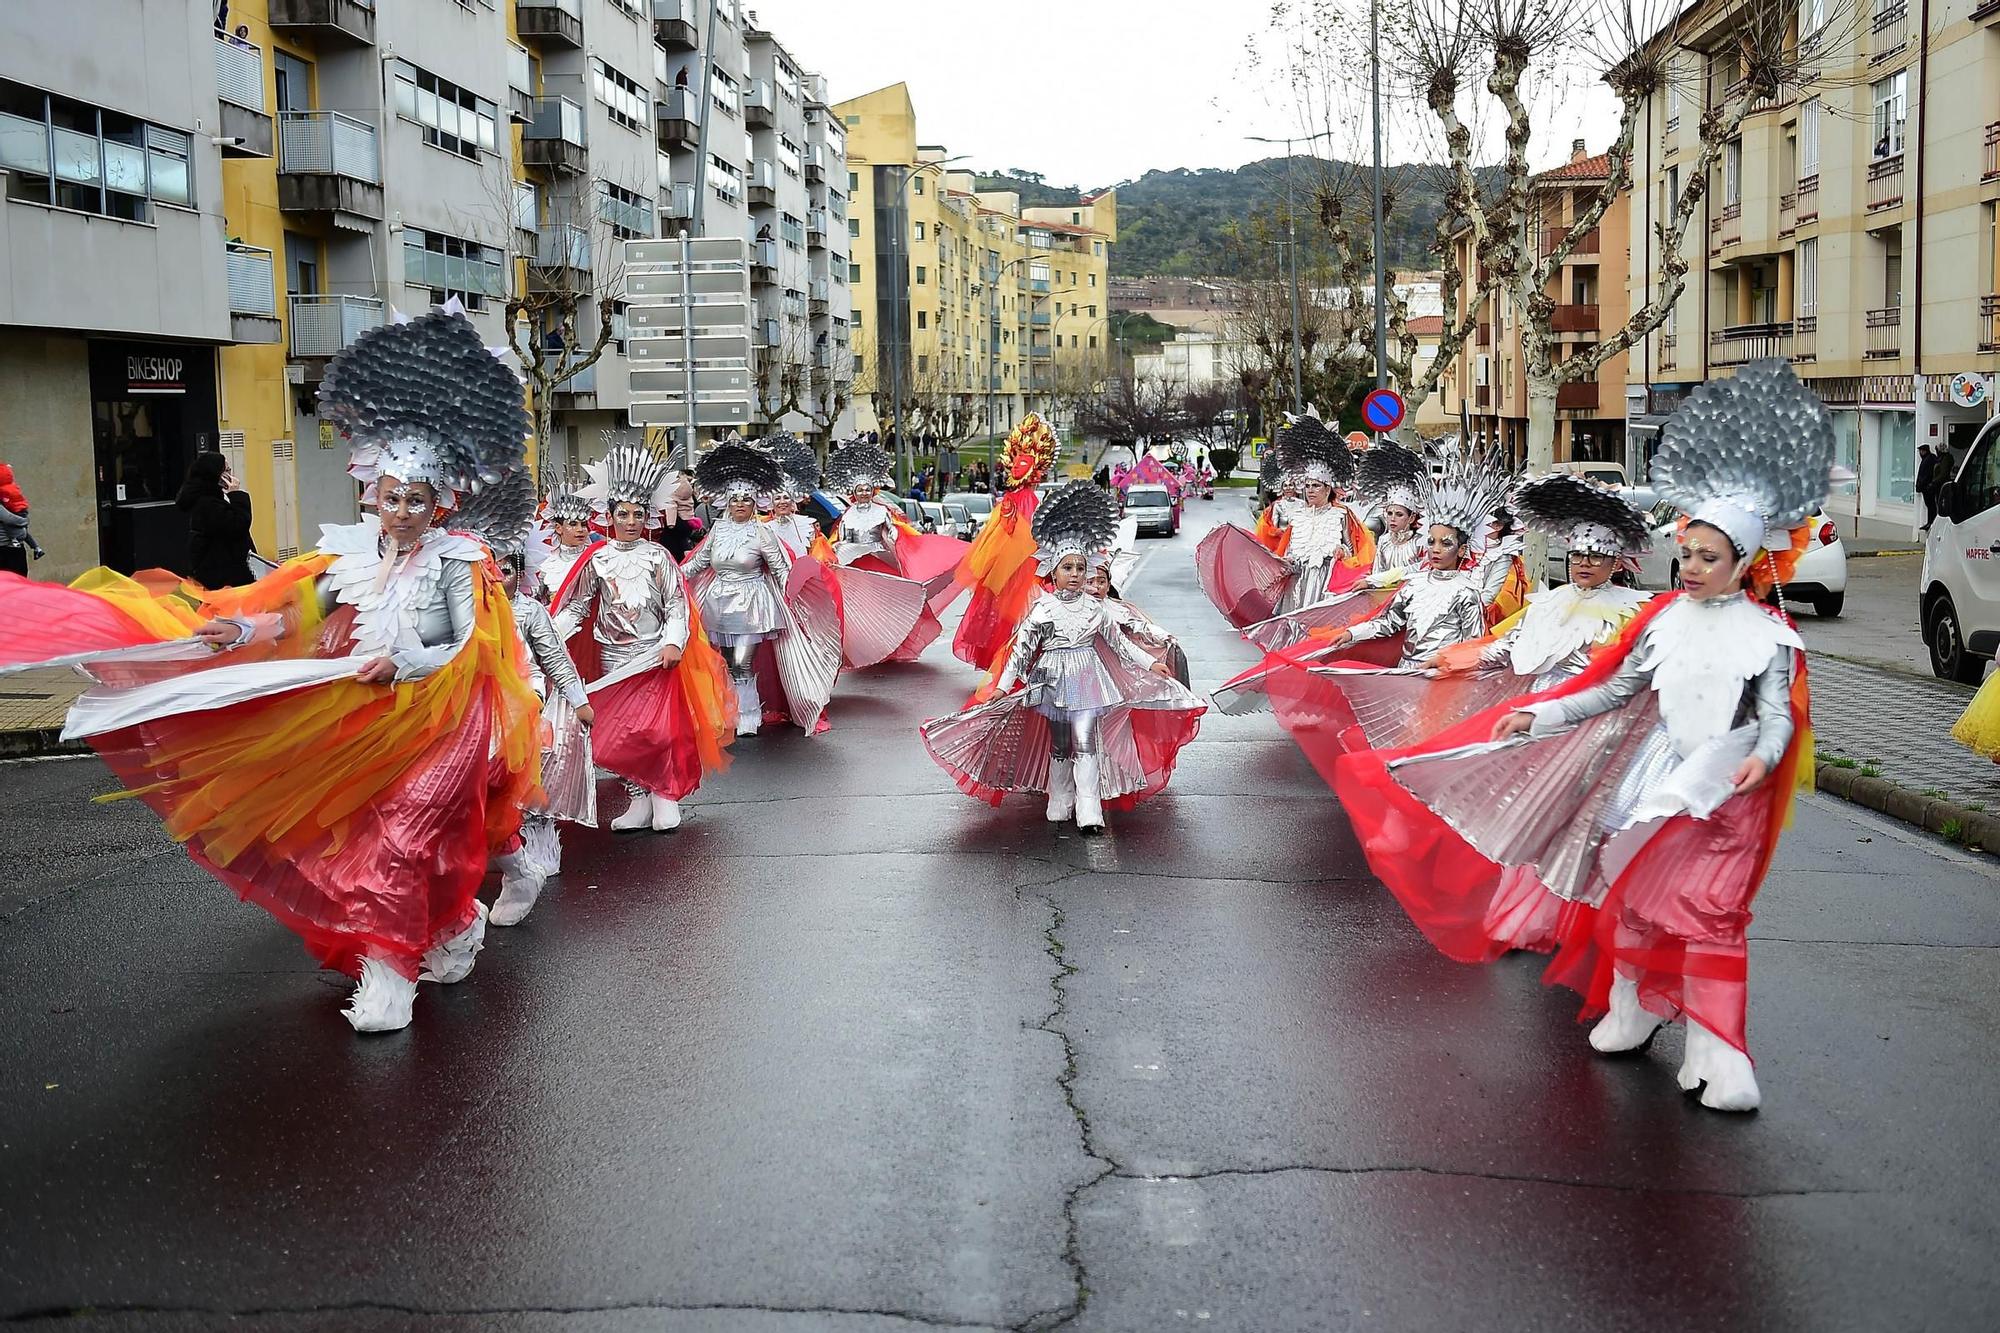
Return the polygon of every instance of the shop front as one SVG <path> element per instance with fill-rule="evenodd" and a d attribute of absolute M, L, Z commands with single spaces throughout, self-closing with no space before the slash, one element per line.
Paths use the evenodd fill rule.
<path fill-rule="evenodd" d="M 125 574 L 154 566 L 187 573 L 187 525 L 174 502 L 194 454 L 218 449 L 215 351 L 209 345 L 91 339 L 89 353 L 92 429 L 101 561 Z"/>

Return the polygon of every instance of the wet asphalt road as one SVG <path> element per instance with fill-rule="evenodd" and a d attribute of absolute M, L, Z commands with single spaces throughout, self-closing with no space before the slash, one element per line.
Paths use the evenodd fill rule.
<path fill-rule="evenodd" d="M 909 1327 L 1155 1329 L 1986 1329 L 2000 1321 L 1995 1132 L 2000 1106 L 2000 890 L 1990 865 L 1826 799 L 1805 802 L 1758 906 L 1751 1033 L 1767 1103 L 1757 1117 L 1722 1118 L 1676 1094 L 1677 1034 L 1634 1061 L 1592 1056 L 1568 995 L 1539 988 L 1534 959 L 1466 969 L 1435 956 L 1366 874 L 1338 808 L 1269 719 L 1209 719 L 1168 794 L 1093 841 L 1051 832 L 1026 802 L 991 811 L 959 795 L 919 749 L 915 721 L 955 706 L 970 677 L 939 645 L 922 664 L 848 678 L 824 738 L 757 738 L 671 837 L 572 836 L 567 874 L 524 928 L 494 932 L 469 984 L 423 990 L 407 1033 L 357 1040 L 338 1015 L 345 985 L 312 969 L 289 935 L 194 871 L 137 804 L 89 805 L 110 784 L 94 760 L 0 767 L 0 1320 L 68 1328 L 885 1330 Z M 1250 659 L 1194 588 L 1190 559 L 1197 531 L 1237 506 L 1197 505 L 1180 539 L 1151 542 L 1133 596 L 1183 636 L 1203 687 Z"/>

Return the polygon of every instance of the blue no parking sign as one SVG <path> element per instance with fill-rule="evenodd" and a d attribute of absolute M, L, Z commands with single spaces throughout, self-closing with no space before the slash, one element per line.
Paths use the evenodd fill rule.
<path fill-rule="evenodd" d="M 1403 421 L 1406 410 L 1404 400 L 1395 390 L 1379 388 L 1367 394 L 1362 405 L 1362 415 L 1371 429 L 1379 433 L 1392 431 Z"/>

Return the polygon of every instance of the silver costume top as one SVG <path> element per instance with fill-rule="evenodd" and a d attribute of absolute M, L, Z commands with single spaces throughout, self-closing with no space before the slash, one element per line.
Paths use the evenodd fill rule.
<path fill-rule="evenodd" d="M 1687 757 L 1698 747 L 1754 720 L 1757 736 L 1751 753 L 1771 769 L 1780 761 L 1794 733 L 1789 703 L 1794 652 L 1804 647 L 1794 628 L 1739 594 L 1703 600 L 1682 595 L 1645 625 L 1632 651 L 1609 680 L 1575 694 L 1527 706 L 1534 719 L 1531 735 L 1548 735 L 1626 703 L 1649 685 L 1658 698 L 1660 725 L 1678 756 Z"/>
<path fill-rule="evenodd" d="M 1174 642 L 1173 636 L 1132 605 L 1121 600 L 1107 597 L 1102 601 L 1114 624 L 1127 635 L 1140 642 L 1163 648 Z"/>
<path fill-rule="evenodd" d="M 552 547 L 550 553 L 536 571 L 549 595 L 553 596 L 570 574 L 586 548 L 588 541 L 583 545 L 569 547 L 557 542 Z"/>
<path fill-rule="evenodd" d="M 565 640 L 577 630 L 595 602 L 597 611 L 593 637 L 603 647 L 618 649 L 685 647 L 689 632 L 689 616 L 684 587 L 670 552 L 657 543 L 645 539 L 629 542 L 612 541 L 599 546 L 577 574 L 568 596 L 554 618 L 559 633 Z"/>
<path fill-rule="evenodd" d="M 1422 563 L 1426 552 L 1424 537 L 1414 531 L 1406 538 L 1400 540 L 1386 530 L 1377 541 L 1375 558 L 1372 569 L 1376 572 L 1413 568 Z"/>
<path fill-rule="evenodd" d="M 996 686 L 1002 693 L 1024 677 L 1042 654 L 1090 648 L 1100 637 L 1124 660 L 1141 671 L 1150 670 L 1155 661 L 1120 631 L 1107 602 L 1078 591 L 1070 593 L 1045 592 L 1038 594 L 1018 628 L 1013 652 Z"/>
<path fill-rule="evenodd" d="M 842 514 L 838 530 L 841 562 L 848 563 L 870 553 L 888 553 L 892 551 L 898 534 L 891 511 L 878 500 L 864 505 L 850 505 Z"/>
<path fill-rule="evenodd" d="M 1448 646 L 1483 637 L 1486 631 L 1483 604 L 1475 571 L 1414 571 L 1396 590 L 1387 604 L 1372 618 L 1355 625 L 1350 634 L 1356 643 L 1405 633 L 1400 665 L 1421 666 Z"/>
<path fill-rule="evenodd" d="M 1489 605 L 1498 597 L 1512 571 L 1514 558 L 1520 555 L 1526 547 L 1524 534 L 1514 533 L 1503 538 L 1484 552 L 1475 572 L 1479 577 L 1483 602 Z"/>
<path fill-rule="evenodd" d="M 802 514 L 794 514 L 787 517 L 773 517 L 767 524 L 794 556 L 804 556 L 821 533 L 818 526 L 813 520 Z"/>
<path fill-rule="evenodd" d="M 551 685 L 573 707 L 581 707 L 589 701 L 583 684 L 547 609 L 537 599 L 525 592 L 517 592 L 512 599 L 516 630 L 529 652 L 529 683 L 539 697 L 546 699 Z"/>
<path fill-rule="evenodd" d="M 1336 502 L 1317 509 L 1301 502 L 1284 520 L 1292 535 L 1286 551 L 1287 557 L 1301 566 L 1317 566 L 1334 560 L 1349 553 L 1346 525 L 1349 510 Z"/>
<path fill-rule="evenodd" d="M 445 666 L 467 642 L 474 628 L 474 567 L 487 559 L 485 547 L 474 538 L 430 528 L 409 552 L 387 551 L 378 517 L 368 514 L 357 524 L 323 526 L 318 550 L 336 557 L 315 584 L 323 614 L 342 604 L 356 609 L 351 656 L 390 657 L 399 682 L 423 679 Z"/>
<path fill-rule="evenodd" d="M 1575 676 L 1587 666 L 1594 649 L 1614 641 L 1634 614 L 1649 600 L 1650 594 L 1606 584 L 1589 590 L 1569 582 L 1554 589 L 1531 594 L 1525 611 L 1512 629 L 1480 651 L 1480 666 L 1504 666 L 1520 676 L 1533 677 L 1536 691 Z"/>
<path fill-rule="evenodd" d="M 682 570 L 692 578 L 707 569 L 714 575 L 698 594 L 704 624 L 711 635 L 765 634 L 783 630 L 790 625 L 779 596 L 789 572 L 791 558 L 776 533 L 761 521 L 736 522 L 725 516 L 715 522 L 707 539 L 690 555 Z"/>

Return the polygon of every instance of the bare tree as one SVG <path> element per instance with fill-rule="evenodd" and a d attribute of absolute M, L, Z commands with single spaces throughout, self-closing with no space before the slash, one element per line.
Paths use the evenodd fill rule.
<path fill-rule="evenodd" d="M 753 389 L 756 420 L 769 431 L 780 429 L 786 417 L 801 410 L 809 395 L 812 378 L 812 337 L 809 326 L 802 321 L 787 317 L 777 320 L 779 332 L 777 340 L 769 346 L 759 348 L 754 362 Z"/>
<path fill-rule="evenodd" d="M 853 352 L 846 344 L 835 344 L 830 341 L 813 347 L 810 371 L 810 390 L 802 412 L 812 424 L 822 461 L 841 420 L 846 413 L 859 389 Z"/>

